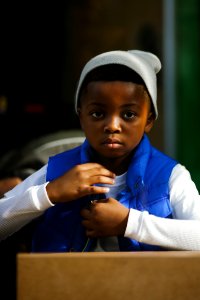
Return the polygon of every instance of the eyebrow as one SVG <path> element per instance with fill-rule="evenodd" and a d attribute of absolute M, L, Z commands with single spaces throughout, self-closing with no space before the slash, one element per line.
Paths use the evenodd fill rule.
<path fill-rule="evenodd" d="M 91 103 L 87 105 L 86 104 L 86 108 L 90 108 L 88 107 L 93 106 L 106 107 L 106 103 L 94 102 Z M 132 102 L 130 103 L 126 103 L 120 106 L 120 108 L 125 108 L 129 107 L 134 106 L 134 107 L 140 105 L 136 102 Z"/>

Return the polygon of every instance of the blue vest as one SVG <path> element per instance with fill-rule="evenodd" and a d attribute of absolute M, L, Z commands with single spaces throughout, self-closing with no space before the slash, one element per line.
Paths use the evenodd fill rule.
<path fill-rule="evenodd" d="M 127 173 L 127 177 L 126 181 L 127 185 L 126 189 L 120 192 L 117 198 L 120 203 L 129 208 L 133 208 L 142 211 L 147 211 L 151 214 L 164 218 L 171 218 L 172 212 L 169 199 L 169 190 L 168 183 L 172 170 L 177 163 L 176 161 L 152 147 L 147 136 L 145 134 L 140 143 L 135 150 Z M 37 221 L 36 228 L 33 236 L 32 247 L 32 252 L 63 252 L 74 251 L 78 252 L 87 251 L 91 251 L 91 247 L 96 239 L 88 239 L 85 234 L 85 230 L 81 223 L 82 219 L 80 215 L 80 210 L 89 204 L 92 199 L 97 199 L 98 195 L 93 195 L 84 197 L 68 203 L 60 203 L 48 209 Z M 83 144 L 75 148 L 56 155 L 50 158 L 48 163 L 47 170 L 46 180 L 50 181 L 60 176 L 76 165 L 91 162 L 92 150 L 87 140 Z M 142 243 L 120 236 L 118 239 L 120 251 L 145 251 L 166 250 L 157 246 L 149 245 Z M 104 198 L 104 195 L 99 195 L 99 199 Z"/>

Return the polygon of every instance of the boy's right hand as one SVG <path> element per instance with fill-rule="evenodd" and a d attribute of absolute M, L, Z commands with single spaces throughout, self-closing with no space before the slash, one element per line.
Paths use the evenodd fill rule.
<path fill-rule="evenodd" d="M 103 166 L 97 163 L 84 163 L 86 164 L 81 164 L 74 167 L 68 171 L 60 177 L 48 183 L 46 187 L 47 193 L 49 198 L 52 203 L 68 202 L 87 195 L 103 193 L 107 193 L 109 189 L 107 187 L 95 186 L 95 184 L 113 184 L 114 182 L 115 174 L 107 169 Z"/>

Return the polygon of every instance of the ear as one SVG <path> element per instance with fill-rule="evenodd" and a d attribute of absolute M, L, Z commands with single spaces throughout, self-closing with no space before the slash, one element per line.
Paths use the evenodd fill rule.
<path fill-rule="evenodd" d="M 153 113 L 151 111 L 148 116 L 145 128 L 144 132 L 145 130 L 145 133 L 151 132 L 150 131 L 152 128 L 154 124 L 155 118 Z"/>

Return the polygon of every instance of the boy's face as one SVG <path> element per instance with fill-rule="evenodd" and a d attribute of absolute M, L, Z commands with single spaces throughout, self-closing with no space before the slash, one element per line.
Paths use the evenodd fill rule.
<path fill-rule="evenodd" d="M 143 86 L 131 82 L 115 81 L 95 81 L 89 83 L 82 93 L 80 101 L 79 118 L 86 137 L 91 145 L 101 157 L 108 158 L 126 158 L 139 143 L 144 133 L 145 132 L 149 132 L 152 127 L 154 119 L 151 110 L 151 106 L 149 97 Z"/>

